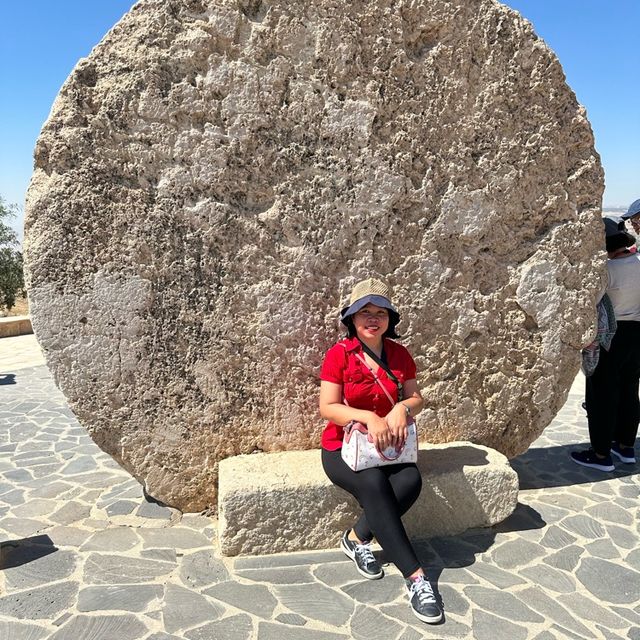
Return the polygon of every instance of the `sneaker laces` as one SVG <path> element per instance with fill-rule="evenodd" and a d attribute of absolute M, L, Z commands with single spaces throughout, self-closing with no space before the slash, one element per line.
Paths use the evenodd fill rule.
<path fill-rule="evenodd" d="M 417 595 L 420 605 L 435 603 L 437 602 L 431 585 L 428 580 L 425 579 L 424 576 L 420 576 L 417 580 L 412 581 L 411 588 L 412 593 Z"/>
<path fill-rule="evenodd" d="M 367 567 L 371 564 L 376 562 L 375 557 L 368 544 L 355 544 L 355 554 Z"/>

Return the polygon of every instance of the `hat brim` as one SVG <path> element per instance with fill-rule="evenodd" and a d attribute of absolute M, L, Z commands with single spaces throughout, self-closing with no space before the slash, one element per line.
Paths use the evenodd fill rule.
<path fill-rule="evenodd" d="M 624 220 L 627 220 L 636 216 L 640 213 L 640 198 L 631 204 L 627 212 L 620 217 Z"/>
<path fill-rule="evenodd" d="M 346 324 L 345 320 L 356 313 L 365 306 L 370 303 L 383 308 L 386 308 L 396 316 L 397 320 L 399 320 L 399 314 L 388 299 L 382 296 L 376 295 L 366 295 L 355 302 L 351 305 L 342 309 L 341 314 L 341 320 L 343 324 Z"/>

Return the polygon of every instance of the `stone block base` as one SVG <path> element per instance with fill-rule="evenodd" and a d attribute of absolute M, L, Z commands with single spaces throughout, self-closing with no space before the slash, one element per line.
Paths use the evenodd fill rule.
<path fill-rule="evenodd" d="M 357 502 L 343 490 L 331 484 L 322 468 L 319 450 L 236 456 L 220 461 L 218 507 L 220 548 L 223 555 L 264 554 L 336 547 L 342 531 L 353 524 L 360 510 Z M 516 507 L 518 494 L 518 478 L 505 456 L 494 450 L 466 442 L 457 442 L 441 445 L 421 445 L 418 464 L 423 480 L 423 487 L 420 497 L 403 519 L 410 536 L 416 539 L 458 534 L 470 528 L 491 526 L 507 518 Z"/>
<path fill-rule="evenodd" d="M 12 316 L 8 317 L 4 317 L 0 318 L 0 338 L 5 337 L 10 337 L 29 334 L 33 333 L 30 317 L 28 316 Z"/>

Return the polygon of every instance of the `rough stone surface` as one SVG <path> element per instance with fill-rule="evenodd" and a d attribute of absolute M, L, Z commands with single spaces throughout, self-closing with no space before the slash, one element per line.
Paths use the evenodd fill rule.
<path fill-rule="evenodd" d="M 209 547 L 211 542 L 206 536 L 199 532 L 184 527 L 176 526 L 177 527 L 158 529 L 145 529 L 140 531 L 139 534 L 142 539 L 145 548 L 154 547 L 171 547 L 181 549 L 190 549 L 200 547 Z"/>
<path fill-rule="evenodd" d="M 301 584 L 314 582 L 314 578 L 306 567 L 285 567 L 278 569 L 260 569 L 238 572 L 238 575 L 249 580 L 260 582 L 269 582 L 277 584 Z"/>
<path fill-rule="evenodd" d="M 191 590 L 175 585 L 169 585 L 165 593 L 162 606 L 164 626 L 167 632 L 173 633 L 183 628 L 193 627 L 212 620 L 217 620 L 223 615 L 225 608 L 218 604 L 210 602 L 204 597 L 198 594 L 194 594 Z"/>
<path fill-rule="evenodd" d="M 98 585 L 121 584 L 131 584 L 139 582 L 150 582 L 156 579 L 168 575 L 175 567 L 170 563 L 138 558 L 129 558 L 125 556 L 93 553 L 87 557 L 84 568 L 84 583 Z"/>
<path fill-rule="evenodd" d="M 309 629 L 301 629 L 297 627 L 291 627 L 284 625 L 266 622 L 260 622 L 258 626 L 259 632 L 258 637 L 262 640 L 347 640 L 350 636 L 342 634 L 328 632 Z"/>
<path fill-rule="evenodd" d="M 209 640 L 214 637 L 217 640 L 251 640 L 253 629 L 253 624 L 251 618 L 245 614 L 239 614 L 222 620 L 205 625 L 184 633 L 184 637 L 188 640 Z"/>
<path fill-rule="evenodd" d="M 118 640 L 136 640 L 147 633 L 145 625 L 139 620 L 130 614 L 92 616 L 80 615 L 75 616 L 58 631 L 51 636 L 49 640 L 77 640 L 81 638 L 88 640 L 97 640 L 109 638 L 118 638 Z"/>
<path fill-rule="evenodd" d="M 493 564 L 481 564 L 477 563 L 468 568 L 474 573 L 493 585 L 500 588 L 505 589 L 520 584 L 524 583 L 524 581 L 516 576 L 510 571 L 505 571 L 497 567 Z"/>
<path fill-rule="evenodd" d="M 322 468 L 318 450 L 311 451 L 238 456 L 224 460 L 220 465 L 219 518 L 218 534 L 221 553 L 228 555 L 268 553 L 335 547 L 337 532 L 351 526 L 360 510 L 357 504 L 347 493 L 331 484 Z M 404 518 L 407 531 L 416 538 L 456 534 L 474 527 L 490 526 L 507 518 L 515 509 L 518 496 L 518 477 L 503 455 L 487 448 L 466 443 L 452 443 L 444 445 L 421 446 L 418 463 L 423 479 L 423 488 L 417 502 Z"/>
<path fill-rule="evenodd" d="M 580 593 L 573 593 L 571 594 L 561 595 L 559 598 L 560 602 L 574 613 L 586 621 L 591 621 L 605 625 L 610 628 L 615 629 L 619 629 L 628 626 L 628 622 L 611 611 L 609 607 L 598 604 L 594 605 L 593 601 Z"/>
<path fill-rule="evenodd" d="M 140 541 L 137 535 L 131 529 L 122 527 L 118 528 L 114 527 L 106 530 L 96 532 L 80 547 L 84 551 L 126 551 L 137 545 Z"/>
<path fill-rule="evenodd" d="M 492 615 L 483 611 L 474 611 L 473 616 L 473 621 L 474 637 L 478 640 L 495 640 L 495 638 L 509 638 L 513 640 L 525 640 L 527 636 L 527 630 L 507 620 Z"/>
<path fill-rule="evenodd" d="M 525 568 L 519 572 L 534 583 L 546 588 L 549 592 L 568 593 L 575 591 L 576 585 L 572 576 L 568 576 L 564 572 L 545 565 L 538 565 L 540 566 Z"/>
<path fill-rule="evenodd" d="M 58 383 L 95 441 L 143 483 L 150 495 L 182 510 L 197 511 L 216 503 L 217 460 L 244 452 L 316 448 L 322 425 L 317 416 L 317 372 L 324 351 L 339 335 L 335 315 L 356 279 L 372 275 L 388 279 L 404 317 L 400 330 L 416 359 L 427 406 L 420 423 L 421 437 L 431 442 L 470 440 L 512 455 L 525 451 L 563 404 L 579 363 L 578 349 L 593 335 L 593 302 L 602 280 L 600 205 L 604 179 L 585 112 L 567 85 L 559 62 L 524 19 L 494 0 L 337 2 L 323 0 L 141 0 L 71 74 L 55 102 L 35 149 L 35 170 L 27 198 L 25 253 L 33 326 Z"/>
<path fill-rule="evenodd" d="M 266 618 L 270 617 L 277 605 L 277 601 L 267 587 L 262 585 L 248 585 L 236 583 L 232 581 L 222 583 L 218 584 L 203 591 L 204 595 L 229 604 L 241 610 L 246 611 L 255 615 Z"/>
<path fill-rule="evenodd" d="M 471 586 L 464 589 L 465 593 L 476 606 L 480 609 L 500 615 L 512 621 L 518 621 L 528 623 L 534 623 L 543 622 L 544 618 L 533 611 L 526 605 L 509 593 L 499 589 L 491 589 L 479 586 Z"/>
<path fill-rule="evenodd" d="M 10 592 L 40 586 L 46 583 L 66 579 L 73 573 L 77 563 L 77 557 L 73 552 L 49 547 L 43 547 L 35 545 L 22 545 L 5 553 L 0 553 L 0 557 L 5 581 L 5 588 Z M 1 550 L 5 552 L 6 548 Z"/>
<path fill-rule="evenodd" d="M 106 610 L 121 610 L 133 612 L 144 611 L 152 600 L 161 600 L 163 596 L 163 587 L 159 585 L 114 585 L 101 587 L 88 587 L 81 590 L 78 597 L 77 609 L 81 612 L 88 612 Z"/>
<path fill-rule="evenodd" d="M 357 605 L 353 616 L 350 621 L 350 625 L 351 637 L 355 640 L 384 640 L 385 637 L 397 637 L 402 630 L 402 627 L 396 623 L 390 625 L 388 619 L 373 607 L 369 607 Z M 382 631 L 382 626 L 386 627 L 385 631 Z"/>
<path fill-rule="evenodd" d="M 401 590 L 404 585 L 402 579 L 398 576 L 385 576 L 384 584 L 379 586 L 372 583 L 375 581 L 364 581 L 350 584 L 341 589 L 344 593 L 356 601 L 366 605 L 374 606 L 390 602 L 394 599 L 394 594 Z"/>
<path fill-rule="evenodd" d="M 301 616 L 297 614 L 289 614 L 283 613 L 278 615 L 275 619 L 278 622 L 285 624 L 296 626 L 303 626 L 307 623 L 306 619 Z"/>
<path fill-rule="evenodd" d="M 578 619 L 574 619 L 566 609 L 556 602 L 556 600 L 545 593 L 539 586 L 526 588 L 521 593 L 529 606 L 539 612 L 549 620 L 553 620 L 562 626 L 571 630 L 585 638 L 594 637 L 589 631 Z"/>
<path fill-rule="evenodd" d="M 576 572 L 576 576 L 589 591 L 605 602 L 619 604 L 632 603 L 640 600 L 640 573 L 625 566 L 596 558 L 586 558 L 581 563 Z M 616 590 L 611 588 L 616 585 Z"/>
<path fill-rule="evenodd" d="M 336 626 L 344 625 L 349 619 L 354 610 L 354 601 L 336 591 L 318 584 L 310 585 L 281 585 L 273 588 L 279 599 L 286 608 L 305 617 Z"/>
<path fill-rule="evenodd" d="M 18 624 L 0 620 L 0 637 L 4 640 L 43 640 L 48 633 L 46 629 L 34 625 L 30 625 L 23 623 L 18 626 Z"/>
<path fill-rule="evenodd" d="M 404 601 L 397 601 L 397 604 L 383 605 L 380 607 L 380 611 L 394 620 L 398 620 L 409 625 L 416 625 L 416 619 L 410 608 L 406 603 L 406 595 Z M 470 635 L 471 630 L 468 626 L 457 621 L 451 616 L 445 613 L 447 620 L 447 633 L 446 638 L 460 638 L 475 637 Z M 420 632 L 423 638 L 432 638 L 435 640 L 443 640 L 443 635 L 440 626 L 428 627 L 422 625 L 416 627 Z"/>
<path fill-rule="evenodd" d="M 66 582 L 28 590 L 5 596 L 0 598 L 0 615 L 8 616 L 19 619 L 36 620 L 42 620 L 51 619 L 61 612 L 69 608 L 75 600 L 78 590 L 78 582 Z"/>
<path fill-rule="evenodd" d="M 199 588 L 216 583 L 227 581 L 230 577 L 227 570 L 219 558 L 216 558 L 212 550 L 204 550 L 188 555 L 183 558 L 180 571 L 180 578 L 185 585 L 191 588 Z"/>

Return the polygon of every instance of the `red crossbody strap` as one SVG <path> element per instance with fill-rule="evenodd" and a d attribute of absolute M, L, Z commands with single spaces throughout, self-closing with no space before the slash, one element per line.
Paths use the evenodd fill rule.
<path fill-rule="evenodd" d="M 345 363 L 347 363 L 347 349 L 346 345 L 341 342 L 338 344 L 344 348 L 345 352 Z M 343 389 L 342 396 L 343 402 L 346 406 L 350 406 L 349 405 L 344 394 L 344 386 Z"/>

